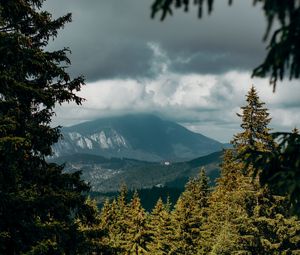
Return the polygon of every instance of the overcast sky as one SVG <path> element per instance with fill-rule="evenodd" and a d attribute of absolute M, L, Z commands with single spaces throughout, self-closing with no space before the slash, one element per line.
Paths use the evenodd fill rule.
<path fill-rule="evenodd" d="M 299 81 L 290 82 L 286 81 L 279 83 L 277 91 L 274 95 L 267 79 L 251 79 L 251 70 L 264 60 L 266 44 L 262 40 L 266 26 L 260 4 L 253 8 L 252 1 L 235 1 L 232 7 L 227 6 L 227 0 L 215 1 L 214 11 L 211 16 L 205 15 L 200 21 L 197 17 L 196 9 L 187 14 L 180 10 L 163 22 L 158 19 L 150 20 L 150 7 L 153 0 L 48 0 L 44 7 L 56 17 L 71 11 L 73 15 L 73 22 L 66 25 L 57 38 L 50 44 L 48 49 L 53 50 L 68 47 L 72 50 L 72 65 L 68 70 L 73 76 L 84 75 L 87 83 L 79 94 L 87 100 L 82 106 L 78 107 L 73 104 L 65 105 L 56 108 L 57 115 L 53 120 L 53 125 L 69 125 L 100 117 L 140 112 L 153 113 L 177 122 L 192 130 L 227 143 L 239 129 L 240 120 L 235 114 L 245 102 L 245 95 L 252 84 L 256 87 L 262 100 L 266 102 L 272 116 L 272 126 L 276 131 L 289 130 L 300 124 L 300 88 Z"/>

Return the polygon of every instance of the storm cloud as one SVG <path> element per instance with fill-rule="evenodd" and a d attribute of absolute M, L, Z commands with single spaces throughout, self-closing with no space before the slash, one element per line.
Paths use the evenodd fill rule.
<path fill-rule="evenodd" d="M 237 1 L 233 7 L 228 7 L 226 1 L 216 1 L 215 9 L 212 15 L 199 20 L 193 11 L 187 14 L 181 11 L 176 12 L 174 17 L 169 18 L 162 23 L 158 18 L 150 20 L 150 12 L 151 0 L 124 0 L 120 1 L 110 0 L 91 0 L 87 1 L 79 0 L 68 1 L 64 0 L 52 0 L 47 2 L 45 8 L 54 14 L 54 18 L 70 11 L 73 15 L 73 22 L 67 25 L 56 40 L 50 44 L 50 49 L 56 49 L 68 46 L 72 51 L 72 65 L 70 70 L 73 75 L 83 74 L 88 82 L 103 79 L 120 77 L 125 78 L 133 78 L 150 77 L 155 74 L 149 72 L 152 56 L 148 46 L 149 41 L 157 43 L 167 52 L 171 62 L 170 69 L 180 73 L 210 73 L 214 74 L 221 73 L 234 69 L 243 70 L 250 70 L 262 62 L 266 45 L 262 43 L 265 27 L 264 18 L 259 7 L 253 8 L 250 1 Z"/>
<path fill-rule="evenodd" d="M 196 73 L 182 74 L 177 73 L 170 69 L 171 62 L 166 53 L 157 44 L 148 44 L 155 56 L 150 67 L 151 70 L 161 70 L 154 78 L 135 79 L 131 78 L 125 79 L 120 78 L 101 80 L 87 84 L 78 95 L 86 99 L 82 106 L 77 106 L 73 104 L 66 104 L 56 109 L 57 115 L 53 124 L 63 123 L 67 125 L 102 117 L 132 113 L 152 113 L 179 123 L 194 131 L 199 132 L 225 142 L 229 141 L 234 133 L 239 132 L 240 120 L 235 113 L 240 113 L 240 106 L 245 105 L 245 95 L 251 86 L 254 84 L 262 101 L 266 102 L 273 119 L 271 125 L 274 130 L 289 131 L 295 126 L 299 126 L 300 114 L 298 105 L 300 92 L 298 81 L 291 82 L 285 81 L 278 87 L 278 91 L 274 94 L 266 79 L 251 79 L 250 72 L 231 71 L 221 74 L 200 74 Z"/>
<path fill-rule="evenodd" d="M 262 100 L 266 102 L 273 118 L 272 125 L 275 131 L 283 130 L 287 131 L 300 124 L 300 92 L 299 81 L 284 81 L 278 85 L 277 93 L 273 93 L 267 79 L 251 79 L 251 71 L 264 60 L 266 44 L 262 40 L 266 28 L 266 24 L 260 4 L 253 8 L 252 1 L 236 1 L 232 7 L 227 7 L 227 1 L 216 1 L 212 16 L 205 15 L 200 21 L 197 17 L 196 10 L 192 10 L 187 14 L 180 10 L 163 22 L 150 18 L 150 8 L 152 1 L 146 0 L 91 0 L 87 1 L 79 0 L 49 0 L 44 7 L 56 17 L 72 11 L 73 21 L 62 30 L 56 40 L 50 42 L 48 49 L 52 50 L 68 47 L 72 50 L 71 58 L 72 64 L 69 70 L 73 76 L 84 75 L 87 83 L 79 94 L 86 99 L 83 105 L 65 104 L 56 108 L 57 115 L 53 121 L 53 125 L 69 125 L 99 117 L 135 113 L 153 113 L 178 122 L 190 129 L 225 142 L 229 141 L 234 133 L 238 132 L 240 121 L 236 114 L 245 103 L 245 95 L 253 83 L 256 87 Z"/>

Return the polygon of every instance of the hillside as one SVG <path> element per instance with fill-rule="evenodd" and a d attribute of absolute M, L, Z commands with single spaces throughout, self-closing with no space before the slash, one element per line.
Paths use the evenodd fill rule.
<path fill-rule="evenodd" d="M 146 161 L 159 162 L 164 160 L 168 160 L 174 162 L 185 161 L 221 150 L 225 146 L 217 141 L 200 134 L 192 132 L 180 125 L 174 122 L 163 120 L 156 116 L 148 114 L 137 114 L 135 115 L 128 115 L 119 117 L 103 118 L 69 127 L 62 128 L 63 139 L 53 146 L 54 157 L 58 157 L 76 154 L 90 154 L 99 156 L 121 158 L 131 158 Z"/>
<path fill-rule="evenodd" d="M 222 152 L 217 152 L 206 156 L 200 157 L 190 161 L 176 163 L 168 162 L 149 162 L 123 158 L 108 158 L 87 154 L 77 154 L 60 157 L 51 160 L 61 164 L 66 163 L 65 172 L 73 172 L 78 170 L 82 171 L 82 176 L 84 180 L 90 183 L 93 191 L 98 192 L 112 192 L 117 191 L 122 183 L 126 183 L 129 189 L 143 189 L 155 187 L 170 187 L 183 188 L 188 178 L 196 175 L 201 167 L 205 167 L 208 175 L 213 181 L 218 174 L 219 165 Z"/>

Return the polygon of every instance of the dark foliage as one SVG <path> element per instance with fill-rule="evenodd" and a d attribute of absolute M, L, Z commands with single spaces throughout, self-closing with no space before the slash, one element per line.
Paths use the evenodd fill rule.
<path fill-rule="evenodd" d="M 62 173 L 63 167 L 53 163 L 46 162 L 45 157 L 51 155 L 51 145 L 57 141 L 60 135 L 59 128 L 52 128 L 50 124 L 55 104 L 73 101 L 79 105 L 83 100 L 73 93 L 79 90 L 84 81 L 82 77 L 71 79 L 65 68 L 71 63 L 67 56 L 69 49 L 64 49 L 52 52 L 45 50 L 49 40 L 56 36 L 58 29 L 62 28 L 64 24 L 71 21 L 71 14 L 53 20 L 50 13 L 41 10 L 43 0 L 16 0 L 12 1 L 0 0 L 0 6 L 0 153 L 0 254 L 78 254 L 84 247 L 85 238 L 78 228 L 77 219 L 83 219 L 84 214 L 89 211 L 88 206 L 85 202 L 85 193 L 90 189 L 80 178 L 80 173 L 66 174 Z M 93 217 L 86 217 L 85 223 L 89 224 Z"/>
<path fill-rule="evenodd" d="M 148 212 L 150 212 L 154 207 L 158 199 L 160 198 L 165 202 L 166 202 L 168 198 L 172 206 L 173 205 L 175 204 L 178 198 L 183 191 L 184 190 L 183 188 L 169 187 L 151 187 L 153 188 L 145 189 L 138 189 L 137 192 L 138 193 L 141 200 L 141 203 L 144 209 Z M 102 192 L 89 192 L 90 196 L 98 201 L 99 201 L 98 205 L 101 209 L 105 200 L 106 199 L 110 199 L 110 200 L 117 197 L 118 193 L 119 192 L 100 193 Z M 127 199 L 129 200 L 133 197 L 134 191 L 132 190 L 128 192 L 128 196 Z"/>
<path fill-rule="evenodd" d="M 300 214 L 300 161 L 299 157 L 300 153 L 300 135 L 296 132 L 291 133 L 274 133 L 273 136 L 278 142 L 278 146 L 273 150 L 268 152 L 252 151 L 248 151 L 248 153 L 251 153 L 255 159 L 254 163 L 257 168 L 261 168 L 263 166 L 264 170 L 260 174 L 260 179 L 263 184 L 269 184 L 272 189 L 274 193 L 281 195 L 288 195 L 291 203 L 291 210 L 299 214 Z"/>

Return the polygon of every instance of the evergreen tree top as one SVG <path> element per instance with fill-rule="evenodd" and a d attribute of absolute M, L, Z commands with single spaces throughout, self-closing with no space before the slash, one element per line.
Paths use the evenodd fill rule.
<path fill-rule="evenodd" d="M 268 126 L 271 120 L 269 116 L 268 109 L 264 107 L 265 103 L 261 101 L 258 95 L 254 86 L 252 86 L 246 96 L 246 100 L 247 104 L 241 107 L 242 113 L 237 115 L 242 119 L 241 128 L 242 128 L 242 132 L 235 135 L 232 141 L 232 143 L 237 150 L 238 154 L 243 155 L 247 150 L 260 151 L 266 151 L 271 150 L 274 146 L 274 142 L 272 137 L 269 133 L 271 129 Z"/>

